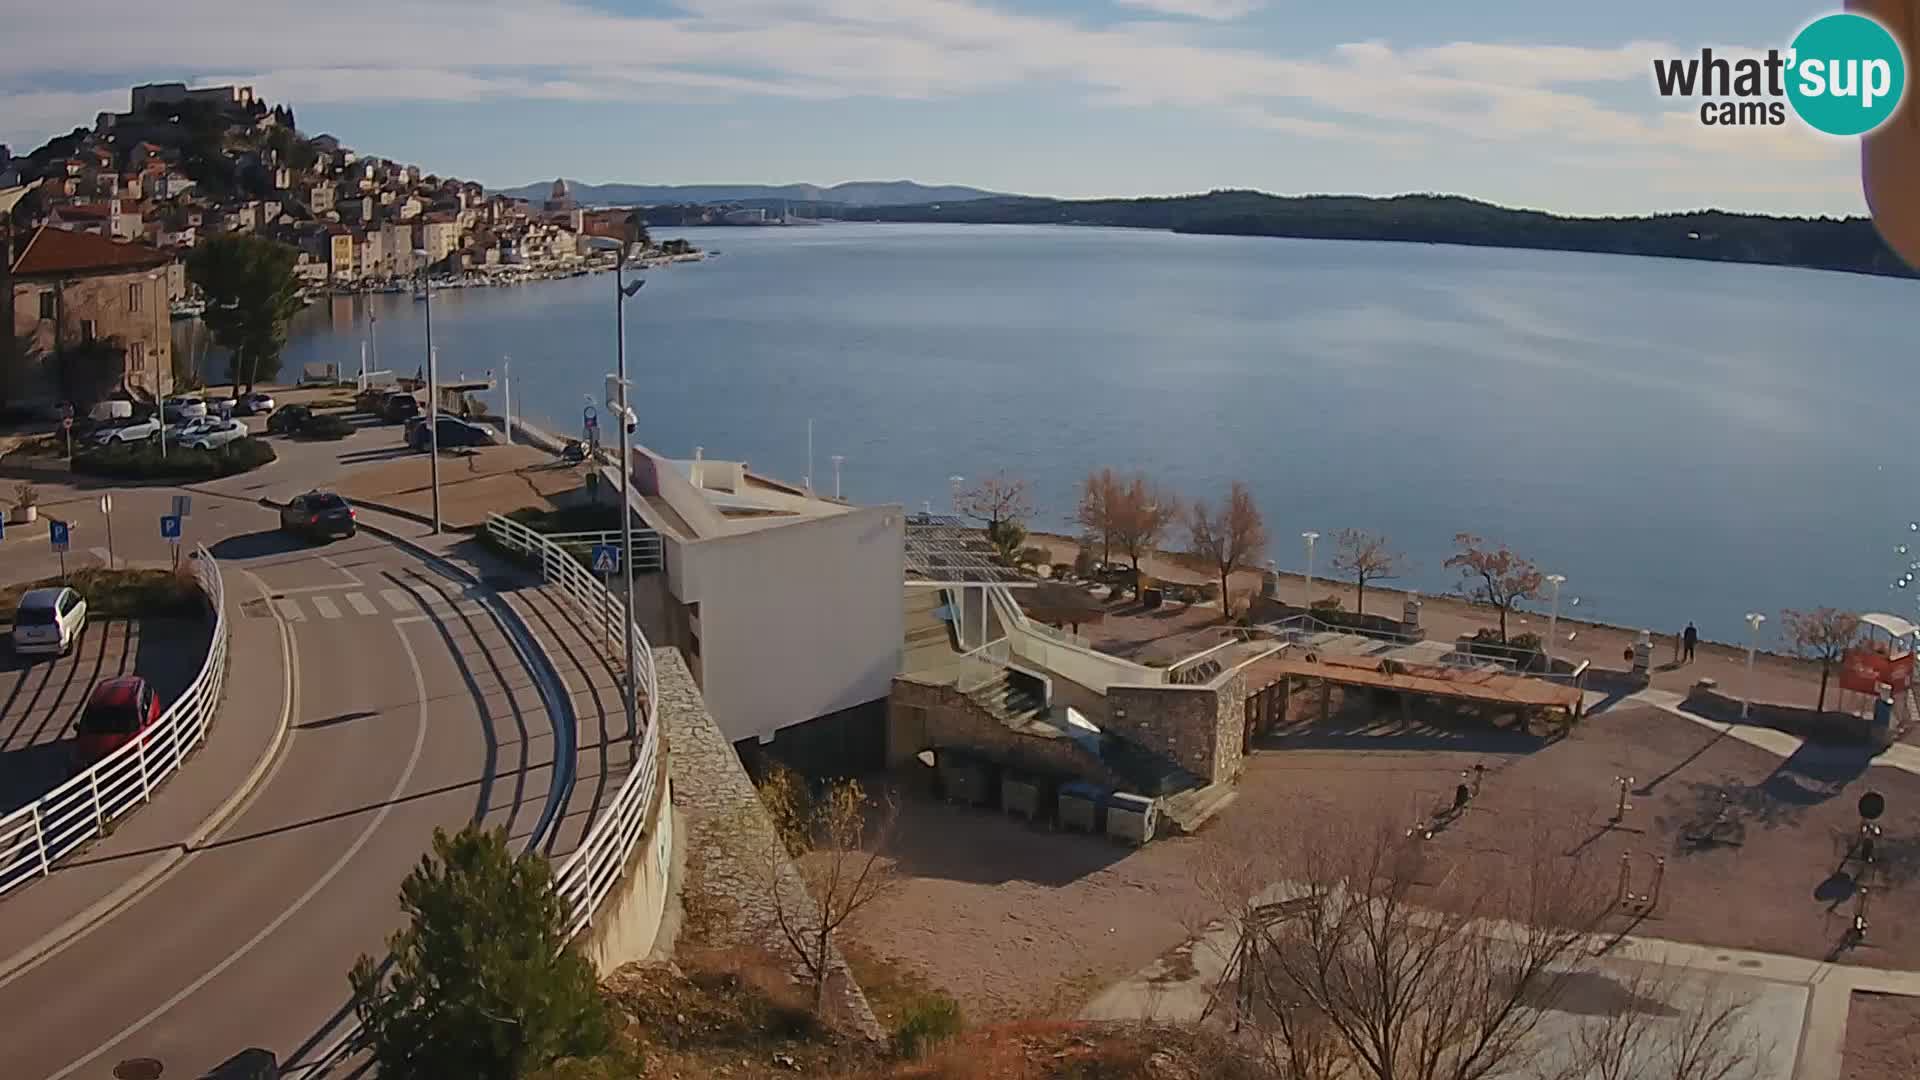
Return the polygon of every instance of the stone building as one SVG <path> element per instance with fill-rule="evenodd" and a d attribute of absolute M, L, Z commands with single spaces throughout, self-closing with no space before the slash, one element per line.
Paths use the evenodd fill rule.
<path fill-rule="evenodd" d="M 146 245 L 43 226 L 24 238 L 0 239 L 0 294 L 7 296 L 12 331 L 0 338 L 0 400 L 10 405 L 68 400 L 80 405 L 116 395 L 156 400 L 172 391 L 169 271 L 173 256 Z"/>

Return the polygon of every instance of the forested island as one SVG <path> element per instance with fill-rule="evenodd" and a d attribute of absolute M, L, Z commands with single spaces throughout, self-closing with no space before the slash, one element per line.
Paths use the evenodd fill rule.
<path fill-rule="evenodd" d="M 1776 265 L 1905 277 L 1920 276 L 1884 244 L 1868 218 L 1790 218 L 1708 211 L 1633 217 L 1570 217 L 1503 207 L 1458 196 L 1410 195 L 1381 198 L 1355 196 L 1278 196 L 1252 191 L 1224 190 L 1192 196 L 1074 201 L 1019 197 L 907 206 L 835 208 L 842 220 L 992 224 L 1055 224 L 1163 229 L 1184 233 L 1434 243 L 1623 254 Z"/>

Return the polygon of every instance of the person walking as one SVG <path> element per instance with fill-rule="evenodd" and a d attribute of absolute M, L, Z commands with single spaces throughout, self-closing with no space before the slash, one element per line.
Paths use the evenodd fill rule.
<path fill-rule="evenodd" d="M 1695 657 L 1698 634 L 1694 625 L 1690 620 L 1683 633 L 1683 644 L 1684 662 L 1691 663 Z"/>

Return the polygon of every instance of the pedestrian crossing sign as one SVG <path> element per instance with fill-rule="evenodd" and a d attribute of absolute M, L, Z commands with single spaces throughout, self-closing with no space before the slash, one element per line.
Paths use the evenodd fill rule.
<path fill-rule="evenodd" d="M 611 544 L 595 544 L 592 550 L 592 568 L 595 573 L 606 574 L 618 572 L 620 568 L 619 548 Z"/>

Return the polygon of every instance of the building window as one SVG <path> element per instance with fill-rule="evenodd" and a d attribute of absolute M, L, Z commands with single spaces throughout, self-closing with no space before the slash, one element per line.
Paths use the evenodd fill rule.
<path fill-rule="evenodd" d="M 95 320 L 87 319 L 80 321 L 81 337 L 82 342 L 87 343 L 93 342 L 96 337 L 96 325 Z"/>
<path fill-rule="evenodd" d="M 141 311 L 142 295 L 143 289 L 141 283 L 133 283 L 128 286 L 128 308 L 130 312 L 137 313 Z"/>
<path fill-rule="evenodd" d="M 134 342 L 129 345 L 128 353 L 129 369 L 134 372 L 144 372 L 146 368 L 146 346 L 144 342 Z"/>
<path fill-rule="evenodd" d="M 56 316 L 56 294 L 50 290 L 40 292 L 39 303 L 39 318 L 43 320 L 53 320 Z"/>

